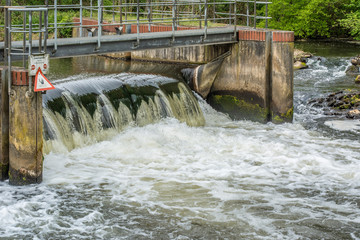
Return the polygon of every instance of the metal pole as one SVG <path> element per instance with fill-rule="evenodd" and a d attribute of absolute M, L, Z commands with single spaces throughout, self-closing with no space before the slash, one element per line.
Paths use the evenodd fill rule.
<path fill-rule="evenodd" d="M 44 51 L 45 55 L 47 51 L 47 47 L 48 31 L 48 11 L 45 11 L 44 14 L 44 22 L 45 20 L 44 25 L 45 30 L 44 37 Z"/>
<path fill-rule="evenodd" d="M 7 38 L 8 36 L 7 43 L 7 54 L 8 60 L 7 58 L 8 70 L 8 93 L 10 97 L 11 91 L 11 11 L 8 11 L 7 18 L 7 27 L 8 31 Z"/>
<path fill-rule="evenodd" d="M 231 2 L 229 2 L 229 25 L 231 25 L 231 20 L 232 20 L 231 16 L 232 14 L 232 10 L 231 5 L 232 7 Z"/>
<path fill-rule="evenodd" d="M 148 7 L 147 5 L 148 15 L 148 32 L 151 32 L 151 0 L 148 0 L 147 3 Z"/>
<path fill-rule="evenodd" d="M 101 46 L 101 42 L 102 28 L 102 0 L 98 0 L 98 34 L 97 32 L 98 36 L 98 39 L 97 50 L 99 50 Z"/>
<path fill-rule="evenodd" d="M 204 34 L 204 41 L 207 37 L 207 32 L 208 24 L 207 19 L 208 21 L 208 0 L 205 0 L 205 7 L 204 11 L 205 17 L 205 21 L 204 25 L 205 23 Z"/>
<path fill-rule="evenodd" d="M 199 5 L 199 27 L 201 30 L 202 26 L 202 17 L 201 4 L 201 0 L 200 0 Z"/>
<path fill-rule="evenodd" d="M 113 0 L 112 5 L 113 3 L 112 10 L 112 22 L 115 22 L 115 0 Z"/>
<path fill-rule="evenodd" d="M 247 19 L 247 26 L 249 26 L 250 25 L 249 20 L 250 22 L 249 15 L 249 0 L 247 0 L 247 13 L 246 11 Z"/>
<path fill-rule="evenodd" d="M 44 35 L 44 52 L 45 54 L 47 50 L 47 46 L 48 30 L 48 10 L 47 10 L 45 11 L 44 12 L 44 32 L 45 30 Z M 46 6 L 48 9 L 48 0 L 46 0 Z"/>
<path fill-rule="evenodd" d="M 127 10 L 128 12 L 127 0 L 125 0 L 125 22 L 127 22 Z"/>
<path fill-rule="evenodd" d="M 216 20 L 216 0 L 214 0 L 213 5 L 213 21 L 215 24 Z"/>
<path fill-rule="evenodd" d="M 265 15 L 266 19 L 265 24 L 265 28 L 268 28 L 268 0 L 266 0 Z"/>
<path fill-rule="evenodd" d="M 234 5 L 234 39 L 236 38 L 237 22 L 237 0 L 235 0 Z"/>
<path fill-rule="evenodd" d="M 120 20 L 120 28 L 122 24 L 122 0 L 119 0 L 119 6 Z"/>
<path fill-rule="evenodd" d="M 29 14 L 29 58 L 32 54 L 32 11 L 30 11 Z M 31 93 L 32 87 L 32 79 L 29 75 L 29 90 Z"/>
<path fill-rule="evenodd" d="M 39 11 L 39 53 L 41 53 L 42 45 L 42 35 L 43 37 L 42 32 L 42 13 L 43 12 Z"/>
<path fill-rule="evenodd" d="M 137 45 L 139 45 L 140 41 L 139 36 L 140 32 L 139 25 L 139 18 L 140 4 L 139 0 L 137 0 Z"/>
<path fill-rule="evenodd" d="M 92 0 L 90 0 L 90 18 L 92 18 L 92 14 L 93 8 L 92 10 L 93 3 L 92 5 Z"/>
<path fill-rule="evenodd" d="M 54 41 L 55 39 L 54 46 L 54 52 L 58 51 L 57 50 L 57 29 L 58 31 L 57 26 L 57 0 L 54 0 L 54 29 L 55 27 L 54 34 Z"/>
<path fill-rule="evenodd" d="M 173 0 L 172 16 L 172 40 L 174 43 L 175 39 L 175 23 L 176 7 L 176 0 Z"/>
<path fill-rule="evenodd" d="M 254 29 L 256 29 L 256 13 L 257 15 L 256 10 L 257 10 L 256 7 L 256 0 L 254 0 Z"/>
<path fill-rule="evenodd" d="M 25 69 L 26 65 L 25 53 L 26 47 L 26 32 L 25 34 L 26 26 L 26 12 L 23 12 L 23 32 L 24 30 L 23 35 L 23 66 Z"/>
<path fill-rule="evenodd" d="M 82 29 L 83 31 L 82 27 L 83 17 L 83 2 L 84 1 L 80 0 L 80 25 L 79 34 L 81 38 L 83 36 L 82 31 L 83 33 Z"/>

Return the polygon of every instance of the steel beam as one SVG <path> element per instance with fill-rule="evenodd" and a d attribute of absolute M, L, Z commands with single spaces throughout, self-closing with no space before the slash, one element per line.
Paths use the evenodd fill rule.
<path fill-rule="evenodd" d="M 114 35 L 102 36 L 101 49 L 97 48 L 99 39 L 90 37 L 79 38 L 59 39 L 57 41 L 57 51 L 55 51 L 55 42 L 53 39 L 49 39 L 47 43 L 48 52 L 53 52 L 49 56 L 55 58 L 76 56 L 98 54 L 102 54 L 114 52 L 125 52 L 161 48 L 208 44 L 221 44 L 238 42 L 234 35 L 234 29 L 230 27 L 228 28 L 216 28 L 208 29 L 206 39 L 204 39 L 204 30 L 192 30 L 176 31 L 173 40 L 173 34 L 171 31 L 167 32 L 143 33 L 139 36 L 140 40 L 138 45 L 137 34 Z M 22 42 L 12 42 L 14 48 L 18 45 L 22 45 Z M 0 54 L 4 48 L 4 43 L 0 43 Z M 36 46 L 36 42 L 34 42 L 33 51 L 35 53 Z M 0 55 L 0 61 L 4 61 L 4 56 Z M 16 56 L 13 57 L 15 61 Z"/>

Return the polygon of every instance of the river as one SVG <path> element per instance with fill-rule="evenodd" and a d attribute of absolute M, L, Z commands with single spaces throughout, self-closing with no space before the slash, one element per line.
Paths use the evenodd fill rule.
<path fill-rule="evenodd" d="M 174 118 L 169 117 L 143 126 L 131 125 L 101 141 L 81 145 L 70 151 L 52 151 L 44 157 L 44 176 L 42 184 L 23 187 L 8 186 L 8 182 L 0 182 L 0 239 L 316 239 L 360 239 L 360 123 L 324 114 L 322 109 L 309 106 L 309 100 L 346 88 L 357 88 L 352 77 L 347 77 L 344 72 L 349 63 L 349 57 L 360 53 L 353 46 L 351 54 L 338 55 L 344 48 L 339 45 L 323 45 L 299 44 L 298 48 L 310 49 L 318 56 L 308 61 L 311 68 L 295 72 L 294 100 L 295 106 L 294 122 L 290 124 L 263 124 L 246 121 L 233 121 L 223 114 L 215 111 L 204 101 L 198 100 L 205 119 L 205 126 L 192 127 Z M 106 73 L 88 69 L 88 65 L 75 64 L 72 58 L 51 61 L 53 71 L 48 78 L 62 81 L 118 75 L 114 69 Z M 334 125 L 334 121 L 346 126 L 342 131 Z M 335 54 L 328 50 L 336 48 Z M 172 65 L 174 73 L 177 68 Z"/>

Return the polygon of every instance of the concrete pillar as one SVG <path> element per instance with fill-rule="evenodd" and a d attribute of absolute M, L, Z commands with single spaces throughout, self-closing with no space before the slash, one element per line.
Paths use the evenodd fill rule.
<path fill-rule="evenodd" d="M 294 37 L 293 32 L 257 30 L 251 29 L 244 29 L 239 31 L 239 43 L 233 45 L 230 56 L 225 59 L 223 64 L 218 73 L 208 97 L 208 102 L 216 109 L 222 112 L 228 113 L 231 118 L 241 120 L 241 119 L 262 122 L 271 121 L 275 123 L 291 122 L 293 117 L 293 45 Z"/>
<path fill-rule="evenodd" d="M 271 110 L 270 108 L 272 122 L 277 123 L 292 122 L 293 118 L 293 81 L 294 37 L 294 33 L 286 31 L 273 31 L 272 56 L 272 74 L 271 78 L 272 84 L 271 91 Z"/>
<path fill-rule="evenodd" d="M 239 33 L 239 43 L 233 45 L 231 55 L 226 58 L 218 74 L 208 98 L 209 103 L 216 109 L 222 112 L 228 113 L 231 118 L 239 120 L 249 120 L 261 122 L 267 122 L 269 119 L 269 61 L 270 53 L 269 42 L 266 41 L 267 32 L 259 30 L 241 30 Z"/>
<path fill-rule="evenodd" d="M 41 92 L 33 93 L 33 92 L 29 94 L 28 83 L 28 74 L 27 70 L 21 69 L 14 69 L 12 72 L 12 90 L 10 95 L 9 108 L 10 123 L 9 140 L 9 182 L 13 185 L 23 185 L 35 183 L 40 183 L 42 179 L 43 155 L 42 150 L 43 145 L 42 130 L 42 97 Z"/>
<path fill-rule="evenodd" d="M 1 131 L 0 146 L 0 181 L 8 179 L 9 165 L 9 107 L 8 86 L 8 82 L 6 77 L 7 75 L 7 69 L 4 67 L 0 67 L 0 75 L 1 89 L 0 93 L 1 95 L 0 100 L 1 98 L 0 111 L 0 127 Z"/>

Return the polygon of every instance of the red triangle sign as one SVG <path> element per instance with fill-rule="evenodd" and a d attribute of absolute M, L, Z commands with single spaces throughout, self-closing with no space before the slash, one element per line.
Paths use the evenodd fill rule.
<path fill-rule="evenodd" d="M 35 79 L 34 92 L 50 90 L 55 88 L 46 77 L 45 77 L 40 68 L 38 68 L 38 70 L 35 76 Z"/>

